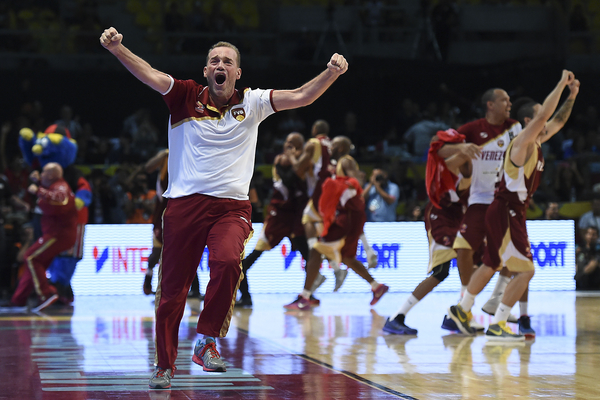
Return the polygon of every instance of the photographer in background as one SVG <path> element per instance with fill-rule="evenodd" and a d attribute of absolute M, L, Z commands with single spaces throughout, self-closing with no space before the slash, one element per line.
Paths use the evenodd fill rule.
<path fill-rule="evenodd" d="M 576 290 L 600 290 L 600 269 L 599 265 L 600 253 L 600 244 L 598 243 L 599 231 L 597 227 L 591 226 L 586 229 L 583 237 L 584 241 L 583 245 L 578 246 L 576 250 L 577 270 L 574 278 L 576 281 Z"/>
<path fill-rule="evenodd" d="M 399 186 L 389 180 L 387 172 L 380 168 L 373 169 L 368 183 L 365 187 L 362 195 L 365 201 L 366 207 L 367 221 L 372 222 L 391 222 L 396 221 L 396 210 L 398 203 L 400 193 Z"/>

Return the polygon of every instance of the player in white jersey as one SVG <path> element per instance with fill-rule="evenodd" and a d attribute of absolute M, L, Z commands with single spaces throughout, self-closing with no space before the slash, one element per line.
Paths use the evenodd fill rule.
<path fill-rule="evenodd" d="M 522 129 L 520 123 L 510 118 L 511 103 L 508 94 L 502 89 L 495 88 L 487 90 L 482 97 L 482 102 L 486 109 L 485 117 L 468 123 L 459 128 L 458 132 L 464 135 L 467 143 L 474 143 L 482 149 L 479 157 L 472 160 L 472 178 L 467 208 L 453 246 L 457 254 L 457 264 L 461 275 L 464 279 L 461 288 L 461 296 L 466 287 L 464 282 L 468 282 L 474 267 L 478 260 L 474 260 L 474 255 L 481 251 L 485 236 L 485 228 L 484 219 L 486 210 L 493 200 L 496 178 L 501 167 L 504 153 L 510 142 Z M 441 157 L 446 158 L 452 155 L 454 151 L 453 147 L 458 145 L 446 144 L 438 153 Z M 456 328 L 450 319 L 445 317 L 442 327 L 452 330 Z"/>
<path fill-rule="evenodd" d="M 322 95 L 333 82 L 348 69 L 348 63 L 342 55 L 334 54 L 328 63 L 326 70 L 299 88 L 292 90 L 268 90 L 254 89 L 236 90 L 235 85 L 242 72 L 240 65 L 241 57 L 237 47 L 227 42 L 219 42 L 210 48 L 203 71 L 207 87 L 190 80 L 178 80 L 151 67 L 146 61 L 135 55 L 122 44 L 123 35 L 111 27 L 101 34 L 100 43 L 116 57 L 135 77 L 162 95 L 170 111 L 169 142 L 169 184 L 164 196 L 170 199 L 163 216 L 163 250 L 159 270 L 159 282 L 156 295 L 156 368 L 149 382 L 150 389 L 166 389 L 170 387 L 177 355 L 179 325 L 183 315 L 187 293 L 205 247 L 210 250 L 209 263 L 211 274 L 196 332 L 204 336 L 197 341 L 192 359 L 208 371 L 225 371 L 226 367 L 216 348 L 215 337 L 224 337 L 228 331 L 239 283 L 243 276 L 241 266 L 245 244 L 252 234 L 251 207 L 248 197 L 249 185 L 253 170 L 259 123 L 275 112 L 309 105 Z"/>

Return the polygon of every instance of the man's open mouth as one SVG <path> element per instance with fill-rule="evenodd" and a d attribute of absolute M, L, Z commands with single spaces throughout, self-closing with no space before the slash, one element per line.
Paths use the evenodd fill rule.
<path fill-rule="evenodd" d="M 219 85 L 223 84 L 225 82 L 226 78 L 227 77 L 223 74 L 217 74 L 215 77 L 215 82 Z"/>

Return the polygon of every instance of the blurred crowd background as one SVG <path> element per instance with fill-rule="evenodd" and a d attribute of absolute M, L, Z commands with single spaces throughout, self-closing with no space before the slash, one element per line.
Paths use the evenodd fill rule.
<path fill-rule="evenodd" d="M 600 1 L 590 0 L 264 0 L 178 0 L 5 0 L 0 3 L 0 81 L 3 95 L 0 100 L 0 164 L 11 191 L 33 207 L 34 200 L 27 192 L 30 168 L 24 161 L 18 146 L 18 131 L 27 126 L 36 133 L 55 123 L 67 127 L 79 146 L 76 164 L 89 180 L 93 192 L 89 224 L 151 223 L 156 174 L 147 174 L 142 166 L 167 144 L 168 110 L 159 96 L 132 78 L 122 66 L 100 46 L 98 39 L 103 29 L 114 25 L 124 36 L 123 43 L 158 69 L 181 79 L 194 79 L 201 83 L 207 49 L 218 40 L 229 40 L 241 49 L 243 74 L 238 87 L 283 88 L 296 87 L 323 69 L 333 51 L 345 54 L 351 68 L 319 101 L 304 109 L 277 113 L 260 126 L 252 195 L 254 222 L 261 222 L 271 194 L 271 162 L 281 150 L 286 135 L 294 130 L 310 137 L 310 127 L 317 118 L 330 122 L 332 136 L 347 135 L 355 145 L 353 154 L 368 177 L 374 168 L 383 170 L 400 189 L 395 220 L 421 220 L 426 197 L 424 175 L 428 142 L 437 130 L 455 127 L 482 116 L 481 94 L 491 87 L 505 88 L 513 101 L 523 95 L 542 101 L 565 68 L 572 69 L 583 84 L 568 125 L 543 147 L 546 163 L 543 180 L 527 215 L 532 219 L 579 219 L 587 211 L 589 223 L 600 228 L 600 120 L 598 109 L 600 54 Z M 17 209 L 4 199 L 1 208 L 11 259 L 15 259 L 28 237 L 29 210 Z M 585 235 L 578 230 L 577 239 Z"/>

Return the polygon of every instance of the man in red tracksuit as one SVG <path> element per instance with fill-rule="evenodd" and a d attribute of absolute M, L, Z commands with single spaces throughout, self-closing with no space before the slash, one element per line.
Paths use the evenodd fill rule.
<path fill-rule="evenodd" d="M 40 186 L 32 183 L 27 190 L 38 197 L 37 204 L 43 212 L 41 219 L 42 235 L 27 251 L 25 255 L 25 261 L 26 267 L 11 301 L 14 306 L 25 306 L 30 293 L 34 288 L 40 299 L 40 304 L 32 310 L 39 311 L 54 303 L 58 298 L 56 288 L 48 283 L 46 276 L 46 270 L 54 258 L 60 253 L 74 246 L 77 234 L 77 212 L 75 204 L 75 197 L 68 184 L 63 178 L 63 169 L 58 163 L 48 163 L 43 168 L 41 175 L 36 172 L 32 173 L 32 180 L 40 182 Z"/>

